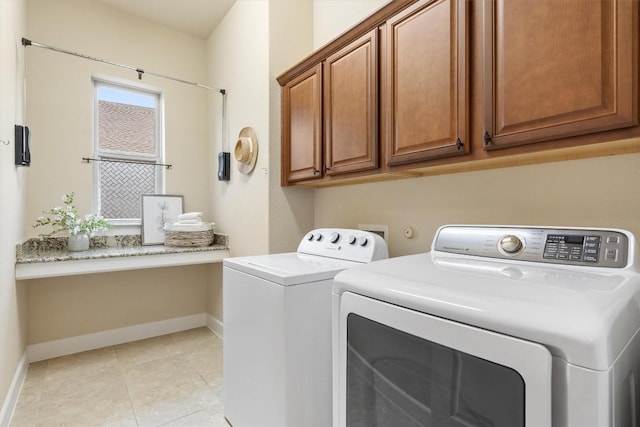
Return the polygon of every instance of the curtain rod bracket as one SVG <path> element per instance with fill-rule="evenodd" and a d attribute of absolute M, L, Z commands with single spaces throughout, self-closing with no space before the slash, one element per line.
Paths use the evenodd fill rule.
<path fill-rule="evenodd" d="M 30 46 L 32 44 L 31 40 L 29 40 L 23 37 L 22 40 L 22 45 L 25 46 Z"/>
<path fill-rule="evenodd" d="M 137 68 L 136 71 L 138 75 L 138 79 L 141 80 L 142 80 L 142 75 L 145 71 L 143 69 Z"/>

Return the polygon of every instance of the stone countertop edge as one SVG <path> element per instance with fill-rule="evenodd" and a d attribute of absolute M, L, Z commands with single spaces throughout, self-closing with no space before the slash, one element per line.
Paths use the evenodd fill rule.
<path fill-rule="evenodd" d="M 92 247 L 86 251 L 71 252 L 66 249 L 66 238 L 62 237 L 34 238 L 28 238 L 16 245 L 16 264 L 40 263 L 97 259 L 153 255 L 174 254 L 228 250 L 229 235 L 214 234 L 214 241 L 212 245 L 200 247 L 179 247 L 159 245 L 141 245 L 140 235 L 100 236 L 92 238 Z"/>

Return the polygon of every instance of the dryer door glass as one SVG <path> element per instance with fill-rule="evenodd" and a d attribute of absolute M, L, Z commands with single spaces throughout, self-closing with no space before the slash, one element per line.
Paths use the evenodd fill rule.
<path fill-rule="evenodd" d="M 522 377 L 512 369 L 429 341 L 351 313 L 347 319 L 347 345 L 346 424 L 350 427 L 370 426 L 383 427 L 422 427 L 471 426 L 516 427 L 525 425 L 525 386 Z"/>

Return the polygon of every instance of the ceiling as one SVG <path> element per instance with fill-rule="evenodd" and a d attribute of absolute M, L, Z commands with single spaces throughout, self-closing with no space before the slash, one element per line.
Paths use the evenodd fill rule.
<path fill-rule="evenodd" d="M 212 32 L 229 10 L 236 0 L 96 0 L 112 7 L 183 32 L 202 39 L 207 39 Z"/>

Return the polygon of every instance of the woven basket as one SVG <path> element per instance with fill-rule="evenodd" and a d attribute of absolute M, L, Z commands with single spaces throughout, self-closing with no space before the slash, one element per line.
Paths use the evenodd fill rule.
<path fill-rule="evenodd" d="M 179 231 L 165 230 L 165 239 L 164 246 L 185 247 L 202 247 L 211 245 L 214 239 L 214 229 L 203 231 Z"/>

